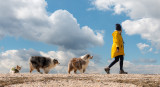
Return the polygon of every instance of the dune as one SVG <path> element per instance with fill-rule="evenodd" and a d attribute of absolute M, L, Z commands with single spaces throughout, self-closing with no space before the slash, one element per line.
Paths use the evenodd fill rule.
<path fill-rule="evenodd" d="M 160 75 L 158 74 L 150 74 L 152 75 L 146 74 L 128 74 L 124 75 L 120 74 L 83 74 L 36 74 L 38 73 L 31 74 L 27 73 L 23 73 L 21 74 L 0 74 L 0 87 L 160 87 Z"/>

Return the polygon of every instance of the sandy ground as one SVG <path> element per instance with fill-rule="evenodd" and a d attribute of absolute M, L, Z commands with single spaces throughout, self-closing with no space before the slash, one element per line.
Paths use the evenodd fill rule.
<path fill-rule="evenodd" d="M 153 75 L 135 74 L 122 75 L 118 74 L 108 74 L 110 75 L 104 74 L 67 74 L 0 74 L 0 87 L 4 87 L 2 86 L 9 87 L 160 87 L 160 75 Z"/>

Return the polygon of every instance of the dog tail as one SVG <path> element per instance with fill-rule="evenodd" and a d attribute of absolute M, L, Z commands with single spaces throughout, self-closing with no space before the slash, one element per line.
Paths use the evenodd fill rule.
<path fill-rule="evenodd" d="M 69 75 L 70 73 L 73 69 L 73 67 L 71 61 L 70 61 L 68 65 L 68 71 Z"/>

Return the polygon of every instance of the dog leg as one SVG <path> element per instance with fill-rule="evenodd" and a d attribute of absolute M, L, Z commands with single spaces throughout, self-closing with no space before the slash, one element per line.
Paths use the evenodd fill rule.
<path fill-rule="evenodd" d="M 31 74 L 34 69 L 30 63 L 30 72 Z"/>
<path fill-rule="evenodd" d="M 70 74 L 70 73 L 73 69 L 73 65 L 72 67 L 71 62 L 68 66 L 68 74 Z"/>
<path fill-rule="evenodd" d="M 48 74 L 49 72 L 50 71 L 45 71 L 45 74 Z"/>
<path fill-rule="evenodd" d="M 74 73 L 76 74 L 77 73 L 77 69 L 74 69 Z"/>
<path fill-rule="evenodd" d="M 43 69 L 45 74 L 48 74 L 49 73 L 49 69 Z"/>
<path fill-rule="evenodd" d="M 70 74 L 70 73 L 73 69 L 74 68 L 69 68 L 68 70 L 68 74 Z"/>
<path fill-rule="evenodd" d="M 70 74 L 70 70 L 68 70 L 68 74 Z"/>
<path fill-rule="evenodd" d="M 85 71 L 85 69 L 83 69 L 83 74 Z"/>
<path fill-rule="evenodd" d="M 83 73 L 83 69 L 81 69 L 79 70 L 81 74 Z"/>
<path fill-rule="evenodd" d="M 41 74 L 43 74 L 42 71 L 41 73 L 39 68 L 35 69 Z"/>
<path fill-rule="evenodd" d="M 31 68 L 30 71 L 31 74 L 34 69 Z"/>

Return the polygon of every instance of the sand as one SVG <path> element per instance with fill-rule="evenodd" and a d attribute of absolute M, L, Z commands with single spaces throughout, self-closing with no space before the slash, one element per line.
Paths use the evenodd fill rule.
<path fill-rule="evenodd" d="M 79 74 L 33 74 L 25 73 L 23 74 L 0 74 L 0 87 L 4 87 L 2 86 L 9 87 L 160 87 L 160 75 L 154 75 L 136 74 L 128 74 L 124 75 L 116 74 Z"/>

